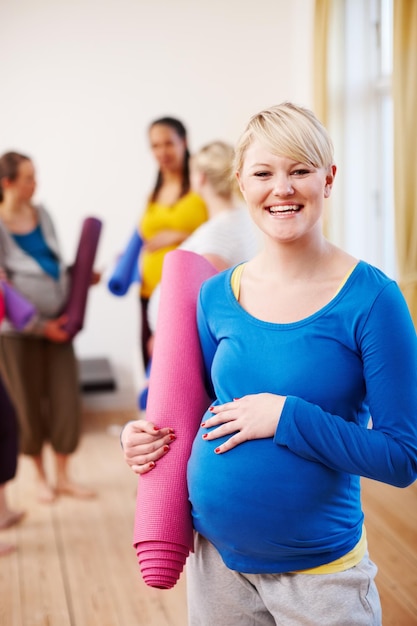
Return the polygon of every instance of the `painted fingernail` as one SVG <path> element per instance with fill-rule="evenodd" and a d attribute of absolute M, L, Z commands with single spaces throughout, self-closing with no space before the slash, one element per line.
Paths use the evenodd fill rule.
<path fill-rule="evenodd" d="M 213 411 L 214 409 L 214 407 L 212 406 L 211 407 L 210 406 L 208 410 L 210 411 Z"/>
<path fill-rule="evenodd" d="M 154 430 L 157 431 L 161 430 L 160 429 L 158 426 L 154 426 Z"/>
<path fill-rule="evenodd" d="M 149 463 L 149 468 L 154 468 L 156 465 L 156 463 L 152 461 L 152 462 Z"/>
<path fill-rule="evenodd" d="M 204 429 L 205 425 L 205 422 L 203 422 L 202 424 L 201 422 L 201 427 L 203 427 Z"/>
<path fill-rule="evenodd" d="M 164 445 L 163 447 L 163 451 L 167 451 L 169 450 L 169 446 L 168 445 Z"/>
<path fill-rule="evenodd" d="M 176 439 L 176 436 L 173 434 L 172 433 L 169 437 L 170 440 L 172 441 Z"/>
<path fill-rule="evenodd" d="M 221 453 L 221 449 L 219 448 L 217 448 L 213 451 L 217 454 Z"/>
<path fill-rule="evenodd" d="M 202 438 L 205 439 L 208 437 L 208 434 L 206 433 L 202 435 Z"/>

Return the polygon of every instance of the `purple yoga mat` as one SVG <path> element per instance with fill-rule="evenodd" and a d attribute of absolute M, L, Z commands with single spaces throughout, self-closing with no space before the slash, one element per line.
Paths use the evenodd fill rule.
<path fill-rule="evenodd" d="M 4 303 L 5 307 L 5 316 L 17 330 L 22 330 L 36 314 L 37 312 L 35 307 L 15 289 L 5 281 L 0 281 L 0 285 L 3 292 Z"/>
<path fill-rule="evenodd" d="M 64 327 L 72 339 L 82 328 L 86 310 L 88 290 L 91 284 L 92 272 L 102 226 L 102 222 L 93 216 L 85 219 L 83 223 L 74 265 L 72 270 L 71 281 L 71 286 L 68 300 L 63 312 L 68 316 L 68 320 Z"/>
<path fill-rule="evenodd" d="M 214 275 L 217 271 L 202 256 L 183 250 L 174 250 L 165 255 L 161 285 L 161 293 L 150 377 L 146 415 L 147 419 L 160 427 L 168 426 L 175 429 L 176 437 L 168 454 L 159 460 L 156 468 L 139 478 L 134 531 L 134 542 L 143 579 L 148 586 L 165 589 L 173 588 L 179 578 L 189 552 L 193 550 L 193 529 L 187 485 L 186 470 L 193 441 L 202 417 L 210 402 L 204 386 L 204 369 L 196 322 L 196 305 L 200 286 L 204 280 Z"/>
<path fill-rule="evenodd" d="M 5 306 L 3 292 L 1 284 L 0 287 L 0 325 L 3 320 L 5 316 Z"/>

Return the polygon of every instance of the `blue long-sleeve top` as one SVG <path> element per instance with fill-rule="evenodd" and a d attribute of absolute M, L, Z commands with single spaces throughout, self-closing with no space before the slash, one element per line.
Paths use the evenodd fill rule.
<path fill-rule="evenodd" d="M 197 321 L 207 377 L 214 404 L 222 404 L 244 395 L 266 392 L 287 396 L 274 438 L 247 441 L 219 456 L 213 450 L 225 439 L 202 440 L 203 429 L 197 433 L 188 466 L 188 485 L 195 529 L 215 544 L 228 568 L 249 573 L 278 573 L 312 568 L 332 561 L 348 553 L 360 540 L 363 522 L 360 492 L 360 476 L 366 477 L 401 487 L 411 484 L 417 477 L 417 344 L 416 333 L 406 304 L 397 284 L 376 268 L 360 260 L 340 292 L 323 308 L 303 320 L 286 324 L 274 324 L 254 318 L 240 306 L 231 289 L 231 268 L 203 283 L 198 302 Z M 208 410 L 202 421 L 211 415 Z"/>

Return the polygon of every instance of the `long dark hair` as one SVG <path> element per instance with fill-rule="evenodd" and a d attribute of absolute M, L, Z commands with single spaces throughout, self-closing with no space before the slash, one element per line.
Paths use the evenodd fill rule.
<path fill-rule="evenodd" d="M 190 189 L 190 180 L 189 163 L 190 155 L 187 143 L 187 132 L 185 127 L 181 121 L 175 118 L 169 117 L 163 117 L 152 122 L 149 127 L 149 130 L 155 126 L 158 125 L 166 126 L 172 129 L 179 137 L 185 141 L 186 145 L 184 156 L 182 174 L 182 184 L 180 194 L 178 199 L 182 197 L 188 193 Z M 155 201 L 159 191 L 162 186 L 163 180 L 161 171 L 159 169 L 154 187 L 149 198 L 151 202 Z"/>
<path fill-rule="evenodd" d="M 16 180 L 19 172 L 19 165 L 24 161 L 30 161 L 31 159 L 27 156 L 17 152 L 11 151 L 4 154 L 0 157 L 0 202 L 2 202 L 4 198 L 2 183 L 2 179 L 6 178 L 11 181 Z"/>

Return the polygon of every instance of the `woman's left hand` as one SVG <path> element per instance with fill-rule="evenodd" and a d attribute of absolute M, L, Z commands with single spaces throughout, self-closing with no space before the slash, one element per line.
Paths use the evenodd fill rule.
<path fill-rule="evenodd" d="M 102 271 L 95 270 L 93 269 L 91 273 L 90 279 L 89 286 L 93 286 L 97 284 L 101 281 L 102 273 Z M 67 267 L 67 271 L 68 271 L 70 277 L 73 277 L 74 265 L 72 265 Z"/>
<path fill-rule="evenodd" d="M 90 286 L 93 286 L 97 284 L 101 281 L 102 272 L 101 271 L 93 270 L 91 276 L 90 282 Z"/>
<path fill-rule="evenodd" d="M 214 452 L 223 453 L 248 440 L 274 437 L 286 398 L 287 397 L 268 393 L 259 393 L 245 396 L 225 404 L 211 407 L 210 411 L 214 414 L 202 424 L 203 428 L 218 427 L 206 433 L 202 436 L 207 441 L 216 439 L 233 433 L 233 435 L 218 447 Z"/>

